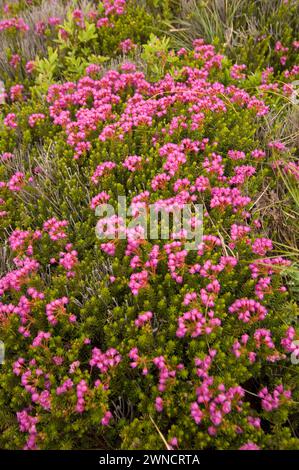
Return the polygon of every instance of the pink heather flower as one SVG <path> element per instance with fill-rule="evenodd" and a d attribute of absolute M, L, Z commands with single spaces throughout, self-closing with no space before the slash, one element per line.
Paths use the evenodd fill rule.
<path fill-rule="evenodd" d="M 100 238 L 117 238 L 120 234 L 125 232 L 124 222 L 122 218 L 121 218 L 116 215 L 114 215 L 110 217 L 104 217 L 100 219 L 97 223 L 96 228 L 97 232 L 100 236 Z M 108 246 L 108 250 L 112 250 L 112 246 Z"/>
<path fill-rule="evenodd" d="M 256 301 L 251 299 L 243 298 L 244 299 L 239 299 L 234 302 L 229 308 L 229 312 L 232 314 L 237 314 L 239 319 L 245 323 L 247 323 L 251 320 L 257 317 L 257 319 L 262 320 L 266 317 L 267 313 L 266 308 Z"/>
<path fill-rule="evenodd" d="M 162 412 L 163 410 L 163 399 L 161 397 L 157 397 L 155 400 L 155 407 L 158 412 Z"/>
<path fill-rule="evenodd" d="M 254 443 L 250 441 L 240 447 L 239 450 L 260 450 L 260 447 L 258 446 Z"/>
<path fill-rule="evenodd" d="M 101 243 L 100 247 L 102 251 L 106 253 L 106 254 L 110 256 L 114 256 L 116 251 L 116 247 L 114 243 L 112 242 L 109 242 L 105 243 Z"/>
<path fill-rule="evenodd" d="M 247 106 L 248 109 L 253 109 L 256 113 L 257 116 L 263 116 L 267 114 L 268 114 L 270 107 L 265 105 L 265 104 L 263 101 L 259 100 L 255 97 L 253 97 L 249 99 Z"/>
<path fill-rule="evenodd" d="M 251 177 L 256 171 L 256 168 L 252 166 L 246 165 L 242 165 L 240 166 L 235 166 L 234 171 L 235 175 L 234 176 L 230 178 L 229 183 L 232 185 L 243 185 L 247 178 Z"/>
<path fill-rule="evenodd" d="M 155 357 L 152 361 L 155 366 L 159 369 L 159 378 L 158 389 L 160 392 L 164 392 L 167 388 L 168 384 L 172 384 L 174 382 L 176 375 L 176 370 L 168 367 L 164 356 L 157 356 L 159 357 Z M 176 368 L 177 370 L 181 370 L 184 366 L 180 363 Z M 146 375 L 147 373 L 147 369 L 143 369 L 143 374 Z"/>
<path fill-rule="evenodd" d="M 67 252 L 62 252 L 58 255 L 60 256 L 59 265 L 63 266 L 63 267 L 67 272 L 67 277 L 73 277 L 75 274 L 73 270 L 76 266 L 78 263 L 78 257 L 77 259 L 78 252 L 75 250 L 71 250 L 72 246 L 70 243 L 69 246 L 67 244 L 66 248 Z"/>
<path fill-rule="evenodd" d="M 192 293 L 187 293 L 184 298 L 183 305 L 186 306 L 190 304 L 195 301 L 196 301 L 197 297 L 197 296 L 196 292 L 190 292 Z"/>
<path fill-rule="evenodd" d="M 0 295 L 3 296 L 3 294 L 11 289 L 18 291 L 22 288 L 20 287 L 25 284 L 29 276 L 36 273 L 39 267 L 39 263 L 35 260 L 28 257 L 24 257 L 21 259 L 15 257 L 14 262 L 17 268 L 12 270 L 7 273 L 4 277 L 0 278 Z"/>
<path fill-rule="evenodd" d="M 204 161 L 202 165 L 208 173 L 212 173 L 219 175 L 219 177 L 222 177 L 224 173 L 224 166 L 221 162 L 223 160 L 221 156 L 216 154 L 217 153 L 212 153 L 210 157 L 205 157 Z"/>
<path fill-rule="evenodd" d="M 173 188 L 174 192 L 178 192 L 182 190 L 187 189 L 190 185 L 190 180 L 189 182 L 188 178 L 182 178 L 184 179 L 179 179 L 174 183 Z"/>
<path fill-rule="evenodd" d="M 121 71 L 124 72 L 135 72 L 136 70 L 136 65 L 134 63 L 127 61 L 123 63 L 122 63 L 120 67 Z"/>
<path fill-rule="evenodd" d="M 0 159 L 3 161 L 9 160 L 13 158 L 14 158 L 14 154 L 13 154 L 9 152 L 5 152 L 0 155 Z"/>
<path fill-rule="evenodd" d="M 291 398 L 291 391 L 289 390 L 284 390 L 284 389 L 283 385 L 277 385 L 272 394 L 269 392 L 267 387 L 264 387 L 258 394 L 258 396 L 262 399 L 261 403 L 262 407 L 265 411 L 269 412 L 280 407 L 283 402 L 288 402 Z"/>
<path fill-rule="evenodd" d="M 32 253 L 32 239 L 36 239 L 40 238 L 40 234 L 39 232 L 32 234 L 31 232 L 27 231 L 18 230 L 14 230 L 10 236 L 9 239 L 9 244 L 10 248 L 14 251 L 22 250 L 26 251 L 26 253 L 31 255 Z M 34 288 L 33 291 L 30 288 L 30 293 L 36 290 Z"/>
<path fill-rule="evenodd" d="M 154 314 L 150 311 L 148 311 L 138 316 L 138 317 L 135 321 L 135 326 L 139 328 L 143 326 L 144 324 L 152 319 L 153 315 Z"/>
<path fill-rule="evenodd" d="M 113 27 L 113 24 L 110 22 L 108 17 L 103 17 L 98 20 L 96 24 L 97 28 L 108 27 Z"/>
<path fill-rule="evenodd" d="M 211 436 L 216 436 L 217 434 L 217 428 L 214 426 L 209 426 L 208 429 L 208 434 Z"/>
<path fill-rule="evenodd" d="M 20 84 L 16 84 L 10 88 L 10 99 L 13 101 L 20 101 L 24 98 L 23 97 L 24 86 Z"/>
<path fill-rule="evenodd" d="M 64 361 L 64 358 L 61 356 L 54 356 L 53 359 L 53 363 L 58 366 L 62 365 Z"/>
<path fill-rule="evenodd" d="M 34 339 L 32 343 L 32 344 L 33 347 L 37 347 L 41 346 L 44 340 L 46 340 L 50 339 L 52 333 L 48 332 L 39 331 L 37 336 Z"/>
<path fill-rule="evenodd" d="M 35 417 L 29 415 L 27 410 L 25 408 L 24 410 L 16 413 L 17 419 L 19 426 L 20 431 L 24 433 L 28 433 L 28 437 L 26 443 L 24 447 L 24 450 L 36 450 L 37 448 L 36 443 L 37 435 L 37 431 L 36 424 L 38 423 L 39 419 L 37 416 Z"/>
<path fill-rule="evenodd" d="M 238 80 L 238 79 L 242 80 L 246 78 L 246 75 L 241 72 L 247 68 L 245 64 L 237 65 L 239 64 L 235 64 L 231 67 L 230 72 L 231 79 L 232 78 Z"/>
<path fill-rule="evenodd" d="M 242 196 L 240 191 L 238 188 L 216 187 L 212 188 L 212 198 L 210 204 L 211 208 L 219 207 L 223 209 L 227 206 L 232 205 L 236 209 L 240 207 L 244 207 L 251 202 L 251 198 L 247 196 Z"/>
<path fill-rule="evenodd" d="M 280 272 L 282 267 L 290 266 L 291 262 L 281 257 L 277 257 L 275 258 L 265 258 L 254 261 L 249 267 L 252 273 L 252 278 L 255 279 L 261 276 L 269 276 L 276 272 Z"/>
<path fill-rule="evenodd" d="M 35 29 L 36 34 L 40 36 L 44 35 L 44 34 L 46 30 L 46 24 L 42 21 L 38 21 L 35 25 L 34 29 Z"/>
<path fill-rule="evenodd" d="M 108 173 L 116 167 L 116 163 L 107 161 L 109 162 L 104 162 L 97 166 L 97 167 L 94 173 L 91 178 L 91 180 L 94 184 L 98 184 L 100 178 Z"/>
<path fill-rule="evenodd" d="M 101 421 L 101 424 L 104 426 L 108 426 L 110 422 L 113 418 L 113 416 L 111 412 L 109 411 L 107 411 Z"/>
<path fill-rule="evenodd" d="M 131 172 L 134 172 L 139 168 L 142 161 L 142 157 L 134 155 L 135 156 L 131 156 L 127 157 L 122 165 L 126 168 Z"/>
<path fill-rule="evenodd" d="M 69 322 L 71 323 L 75 323 L 77 321 L 77 317 L 73 314 L 72 313 L 69 317 Z"/>
<path fill-rule="evenodd" d="M 178 50 L 177 53 L 177 54 L 179 57 L 184 56 L 189 52 L 184 48 L 182 48 Z"/>
<path fill-rule="evenodd" d="M 297 180 L 299 181 L 299 162 L 285 162 L 283 165 L 283 170 L 287 173 L 292 176 Z"/>
<path fill-rule="evenodd" d="M 245 159 L 246 157 L 245 153 L 242 151 L 233 150 L 229 150 L 228 152 L 228 156 L 233 160 L 236 160 Z"/>
<path fill-rule="evenodd" d="M 83 413 L 85 409 L 85 401 L 84 397 L 88 392 L 88 386 L 85 380 L 82 379 L 79 383 L 76 388 L 77 398 L 76 411 L 79 413 Z"/>
<path fill-rule="evenodd" d="M 25 363 L 25 359 L 21 357 L 19 359 L 13 363 L 13 373 L 18 376 L 21 375 L 22 371 L 24 368 Z"/>
<path fill-rule="evenodd" d="M 52 26 L 56 26 L 60 24 L 62 22 L 62 18 L 58 17 L 49 17 L 48 20 L 48 25 Z"/>
<path fill-rule="evenodd" d="M 10 191 L 20 191 L 25 185 L 25 177 L 24 173 L 20 172 L 16 172 L 10 179 L 7 184 L 8 187 Z"/>
<path fill-rule="evenodd" d="M 273 75 L 274 70 L 273 67 L 266 67 L 262 72 L 262 82 L 263 84 L 268 83 L 271 78 Z"/>
<path fill-rule="evenodd" d="M 69 371 L 70 374 L 73 374 L 76 370 L 77 369 L 80 367 L 80 361 L 76 360 L 78 361 L 75 361 L 70 364 Z"/>
<path fill-rule="evenodd" d="M 83 29 L 85 28 L 84 13 L 79 9 L 75 9 L 72 13 L 73 18 L 75 23 L 79 28 Z"/>
<path fill-rule="evenodd" d="M 299 67 L 298 65 L 294 65 L 291 70 L 285 70 L 283 74 L 285 78 L 291 78 L 291 79 L 297 76 L 299 72 Z"/>
<path fill-rule="evenodd" d="M 50 324 L 54 326 L 58 323 L 58 321 L 57 317 L 60 315 L 65 315 L 66 313 L 65 305 L 67 305 L 69 301 L 67 297 L 62 297 L 62 298 L 51 301 L 50 303 L 46 305 L 46 315 Z"/>
<path fill-rule="evenodd" d="M 162 157 L 166 157 L 166 161 L 163 165 L 163 170 L 171 176 L 174 176 L 179 169 L 186 161 L 186 155 L 183 148 L 176 144 L 169 143 L 162 146 L 159 150 L 159 155 Z"/>
<path fill-rule="evenodd" d="M 147 271 L 143 271 L 139 273 L 135 273 L 131 275 L 129 283 L 129 286 L 134 296 L 138 295 L 140 289 L 144 288 L 147 286 L 148 280 L 148 273 Z"/>
<path fill-rule="evenodd" d="M 151 183 L 151 186 L 154 191 L 156 191 L 159 189 L 163 189 L 168 181 L 170 180 L 170 176 L 165 173 L 160 173 L 154 177 Z"/>
<path fill-rule="evenodd" d="M 104 191 L 103 191 L 91 199 L 90 208 L 94 209 L 98 206 L 102 204 L 105 204 L 110 198 L 110 196 Z"/>
<path fill-rule="evenodd" d="M 90 366 L 99 368 L 101 373 L 107 373 L 110 368 L 113 368 L 117 366 L 121 361 L 121 356 L 117 350 L 113 348 L 108 349 L 106 352 L 102 352 L 100 349 L 96 348 L 95 347 L 92 351 L 92 357 L 89 362 Z"/>
<path fill-rule="evenodd" d="M 38 122 L 45 119 L 45 115 L 41 113 L 37 113 L 29 116 L 28 122 L 30 127 L 33 128 L 36 124 Z"/>
<path fill-rule="evenodd" d="M 232 240 L 235 242 L 236 241 L 238 241 L 246 239 L 251 230 L 250 227 L 242 225 L 233 224 L 231 227 L 230 235 Z"/>
<path fill-rule="evenodd" d="M 275 45 L 275 49 L 274 47 L 275 52 L 288 52 L 289 48 L 288 47 L 284 47 L 283 44 L 279 41 L 277 41 Z"/>
<path fill-rule="evenodd" d="M 91 147 L 91 143 L 88 141 L 83 141 L 76 143 L 74 146 L 76 151 L 74 155 L 74 159 L 78 159 L 83 155 L 84 155 L 89 151 Z M 68 139 L 68 143 L 70 143 L 71 139 Z"/>
<path fill-rule="evenodd" d="M 260 429 L 261 425 L 261 422 L 260 418 L 249 416 L 248 415 L 247 421 L 248 419 L 248 423 L 252 426 L 257 429 Z"/>
<path fill-rule="evenodd" d="M 110 15 L 112 14 L 121 15 L 124 13 L 126 4 L 126 0 L 103 0 L 104 9 L 105 11 L 105 15 Z"/>
<path fill-rule="evenodd" d="M 289 327 L 286 332 L 284 337 L 282 338 L 281 343 L 281 344 L 285 351 L 290 353 L 294 353 L 295 357 L 299 357 L 299 345 L 295 344 L 296 336 L 296 332 L 294 328 L 293 327 Z"/>
<path fill-rule="evenodd" d="M 62 40 L 67 40 L 69 36 L 69 34 L 64 28 L 60 28 L 59 30 L 59 34 Z"/>
<path fill-rule="evenodd" d="M 63 394 L 72 389 L 74 384 L 72 380 L 68 378 L 63 382 L 61 386 L 57 387 L 56 392 L 56 393 L 58 396 Z"/>
<path fill-rule="evenodd" d="M 51 240 L 56 241 L 66 238 L 66 235 L 63 229 L 67 227 L 68 223 L 66 220 L 60 221 L 59 221 L 54 217 L 52 218 L 47 220 L 43 225 L 43 227 L 44 231 L 48 233 Z"/>
<path fill-rule="evenodd" d="M 97 74 L 101 72 L 102 68 L 100 65 L 96 64 L 90 64 L 90 65 L 86 67 L 85 71 L 86 75 L 93 77 L 97 75 Z"/>
<path fill-rule="evenodd" d="M 4 125 L 12 129 L 16 128 L 18 125 L 16 121 L 16 117 L 17 118 L 15 113 L 8 113 L 4 119 Z"/>
<path fill-rule="evenodd" d="M 4 19 L 0 21 L 0 31 L 9 30 L 7 29 L 13 30 L 17 30 L 23 32 L 28 32 L 30 28 L 28 24 L 26 24 L 22 18 L 13 18 L 9 19 Z"/>
<path fill-rule="evenodd" d="M 271 283 L 271 278 L 269 277 L 263 277 L 265 278 L 260 278 L 255 286 L 255 293 L 257 297 L 261 300 L 263 299 L 265 295 L 270 293 L 272 292 Z"/>
<path fill-rule="evenodd" d="M 160 249 L 158 245 L 154 245 L 151 250 L 148 256 L 148 259 L 145 264 L 145 267 L 151 269 L 154 274 L 155 272 L 159 262 L 159 257 Z"/>
<path fill-rule="evenodd" d="M 271 349 L 275 349 L 275 346 L 272 340 L 270 330 L 269 330 L 262 328 L 255 331 L 254 336 L 255 344 L 257 349 L 261 348 L 263 344 L 269 348 Z"/>
<path fill-rule="evenodd" d="M 265 151 L 264 151 L 260 149 L 256 149 L 251 152 L 251 156 L 256 159 L 260 159 L 265 158 L 266 154 Z"/>
<path fill-rule="evenodd" d="M 169 440 L 169 444 L 171 447 L 172 448 L 178 447 L 178 439 L 175 437 L 174 437 Z"/>
<path fill-rule="evenodd" d="M 129 39 L 124 40 L 121 42 L 120 42 L 119 46 L 123 53 L 127 54 L 129 52 L 134 48 L 136 47 L 136 46 L 131 39 L 127 38 Z"/>
<path fill-rule="evenodd" d="M 204 415 L 203 411 L 201 411 L 197 402 L 193 402 L 191 405 L 190 410 L 191 417 L 192 417 L 196 424 L 200 424 L 202 420 Z"/>
<path fill-rule="evenodd" d="M 271 148 L 275 149 L 281 152 L 287 151 L 286 150 L 286 145 L 279 141 L 273 141 L 268 144 L 268 147 Z"/>
<path fill-rule="evenodd" d="M 130 363 L 130 367 L 135 368 L 137 367 L 139 359 L 138 350 L 139 349 L 135 347 L 133 348 L 132 348 L 128 354 L 128 356 L 133 362 Z"/>
<path fill-rule="evenodd" d="M 34 61 L 28 61 L 25 66 L 25 69 L 28 74 L 30 74 L 35 70 L 35 66 L 36 66 Z"/>
<path fill-rule="evenodd" d="M 199 192 L 203 192 L 209 188 L 210 186 L 210 182 L 208 178 L 203 176 L 200 176 L 196 179 L 195 184 L 195 190 Z"/>
<path fill-rule="evenodd" d="M 21 57 L 17 54 L 13 54 L 9 62 L 10 65 L 15 69 L 16 69 L 18 65 L 19 65 L 21 61 Z"/>
<path fill-rule="evenodd" d="M 176 332 L 176 336 L 180 338 L 184 337 L 188 333 L 194 338 L 204 334 L 211 334 L 213 330 L 217 327 L 221 325 L 220 319 L 214 317 L 214 313 L 212 310 L 208 311 L 207 317 L 200 312 L 196 309 L 192 309 L 192 310 L 185 313 L 178 320 L 178 328 Z"/>
<path fill-rule="evenodd" d="M 264 256 L 267 252 L 272 250 L 273 248 L 273 244 L 271 240 L 266 238 L 257 238 L 252 245 L 252 249 L 253 253 L 257 254 L 261 256 Z"/>

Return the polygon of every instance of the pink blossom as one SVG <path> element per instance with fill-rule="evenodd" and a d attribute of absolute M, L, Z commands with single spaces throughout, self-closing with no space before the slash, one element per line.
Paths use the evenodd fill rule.
<path fill-rule="evenodd" d="M 67 297 L 62 297 L 62 298 L 51 301 L 50 303 L 46 305 L 46 313 L 49 323 L 54 326 L 58 323 L 58 316 L 63 315 L 67 314 L 66 313 L 65 305 L 67 305 L 69 301 Z"/>
<path fill-rule="evenodd" d="M 163 410 L 163 399 L 161 397 L 157 397 L 155 400 L 155 407 L 157 411 L 158 412 L 162 412 Z"/>
<path fill-rule="evenodd" d="M 136 47 L 136 46 L 131 39 L 127 38 L 129 39 L 124 40 L 120 42 L 119 46 L 123 53 L 127 54 L 129 52 Z"/>
<path fill-rule="evenodd" d="M 8 113 L 4 119 L 4 124 L 5 126 L 10 128 L 13 129 L 17 128 L 18 124 L 17 125 L 16 118 L 17 118 L 15 113 Z"/>
<path fill-rule="evenodd" d="M 267 313 L 266 308 L 256 301 L 251 299 L 243 298 L 244 299 L 239 299 L 234 302 L 229 308 L 229 312 L 232 314 L 237 314 L 239 319 L 245 323 L 247 323 L 256 317 L 258 320 L 262 320 L 266 317 Z"/>
<path fill-rule="evenodd" d="M 271 240 L 266 238 L 258 238 L 253 242 L 252 247 L 252 251 L 256 254 L 261 255 L 259 256 L 264 256 L 267 252 L 272 250 L 273 248 L 273 244 Z"/>
<path fill-rule="evenodd" d="M 135 273 L 130 276 L 129 286 L 131 290 L 133 295 L 138 295 L 140 289 L 144 288 L 147 286 L 148 280 L 148 273 L 147 271 L 143 271 L 139 273 Z"/>
<path fill-rule="evenodd" d="M 247 450 L 245 451 L 252 450 L 260 450 L 260 447 L 254 443 L 250 441 L 248 442 L 247 443 L 242 445 L 239 449 L 240 450 Z"/>
<path fill-rule="evenodd" d="M 153 316 L 153 313 L 150 311 L 144 313 L 139 315 L 137 319 L 135 321 L 135 326 L 140 328 L 141 327 L 147 322 L 151 320 Z"/>
<path fill-rule="evenodd" d="M 113 418 L 113 416 L 111 412 L 109 411 L 107 411 L 101 421 L 101 424 L 104 426 L 108 426 L 110 422 Z"/>
<path fill-rule="evenodd" d="M 45 119 L 45 115 L 41 113 L 38 113 L 30 115 L 28 120 L 29 126 L 33 128 L 36 124 L 38 122 Z"/>

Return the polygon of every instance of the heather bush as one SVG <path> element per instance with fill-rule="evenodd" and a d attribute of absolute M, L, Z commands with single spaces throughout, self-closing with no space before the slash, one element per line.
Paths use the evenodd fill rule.
<path fill-rule="evenodd" d="M 145 6 L 134 0 L 130 1 L 126 8 L 120 7 L 120 14 L 116 8 L 105 7 L 105 2 L 81 2 L 74 10 L 68 3 L 62 4 L 56 1 L 51 2 L 45 1 L 30 5 L 28 9 L 19 11 L 10 7 L 3 7 L 4 20 L 0 20 L 0 36 L 3 47 L 0 57 L 0 78 L 5 79 L 8 86 L 21 81 L 27 84 L 34 75 L 38 75 L 39 79 L 34 82 L 36 87 L 44 91 L 49 84 L 62 79 L 76 79 L 82 76 L 87 65 L 92 62 L 101 66 L 106 62 L 126 54 L 130 51 L 134 52 L 138 44 L 146 42 L 150 34 L 158 30 L 159 21 L 155 21 L 154 12 L 150 12 Z"/>
<path fill-rule="evenodd" d="M 266 118 L 258 130 L 259 140 L 263 142 L 281 140 L 287 145 L 286 153 L 277 157 L 275 178 L 265 179 L 259 198 L 254 210 L 258 212 L 261 219 L 272 220 L 266 231 L 279 245 L 280 252 L 296 260 L 298 255 L 299 237 L 297 219 L 299 211 L 299 197 L 297 179 L 298 158 L 287 149 L 298 149 L 298 136 L 296 130 L 298 126 L 298 108 L 294 103 L 291 90 L 288 95 L 279 96 L 280 92 L 276 85 L 268 83 L 275 77 L 275 81 L 285 83 L 291 78 L 297 88 L 296 78 L 298 59 L 298 2 L 289 0 L 268 1 L 270 0 L 250 1 L 236 0 L 229 2 L 210 0 L 202 2 L 195 0 L 180 0 L 179 11 L 173 19 L 168 21 L 170 37 L 173 45 L 178 49 L 182 47 L 189 49 L 194 38 L 201 37 L 215 45 L 218 51 L 223 52 L 237 64 L 236 69 L 240 75 L 244 69 L 255 75 L 263 74 L 264 92 L 277 97 Z M 291 271 L 293 292 L 298 292 L 298 269 Z"/>
<path fill-rule="evenodd" d="M 6 77 L 6 101 L 0 105 L 0 232 L 2 258 L 0 284 L 0 338 L 5 344 L 6 354 L 0 377 L 0 444 L 2 448 L 55 449 L 121 448 L 129 449 L 298 449 L 298 406 L 298 310 L 292 291 L 286 287 L 292 265 L 271 239 L 268 218 L 261 219 L 256 209 L 265 181 L 273 188 L 278 170 L 297 184 L 296 151 L 280 141 L 261 139 L 260 130 L 270 116 L 294 92 L 291 82 L 297 78 L 298 70 L 281 64 L 284 83 L 268 70 L 253 75 L 200 39 L 194 41 L 192 50 L 171 51 L 169 41 L 154 35 L 152 10 L 161 6 L 158 1 L 136 7 L 136 2 L 106 1 L 101 4 L 115 27 L 95 26 L 99 15 L 68 14 L 56 44 L 45 59 L 39 58 L 24 80 Z M 186 234 L 182 230 L 171 240 L 143 238 L 141 228 L 126 228 L 152 203 L 158 211 L 195 203 L 203 206 L 203 240 L 193 252 L 186 249 Z M 97 211 L 107 201 L 117 209 L 118 196 L 126 196 L 133 213 L 117 223 L 125 238 L 98 240 L 95 229 L 102 222 Z M 107 71 L 105 56 L 119 60 Z M 171 15 L 171 1 L 160 14 Z M 115 219 L 103 219 L 112 225 Z"/>
<path fill-rule="evenodd" d="M 272 66 L 276 73 L 281 70 L 281 66 L 295 64 L 297 56 L 298 24 L 297 20 L 299 6 L 297 0 L 264 0 L 252 1 L 236 0 L 229 2 L 218 0 L 208 0 L 204 1 L 192 0 L 180 0 L 180 14 L 173 19 L 170 33 L 174 38 L 177 47 L 191 47 L 192 41 L 198 37 L 203 37 L 207 41 L 213 43 L 235 61 L 246 64 L 249 70 L 254 72 L 258 69 L 262 69 Z"/>

